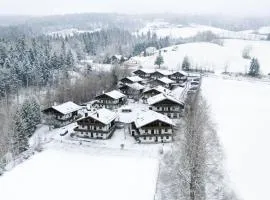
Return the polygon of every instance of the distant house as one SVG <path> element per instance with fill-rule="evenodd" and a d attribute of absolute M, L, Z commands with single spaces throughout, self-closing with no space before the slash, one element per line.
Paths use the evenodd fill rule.
<path fill-rule="evenodd" d="M 147 99 L 149 98 L 157 95 L 163 93 L 167 94 L 171 92 L 172 91 L 166 88 L 161 86 L 157 86 L 157 87 L 145 89 L 142 94 L 142 98 L 145 104 L 146 102 L 147 104 Z"/>
<path fill-rule="evenodd" d="M 151 78 L 154 79 L 159 79 L 165 77 L 170 77 L 168 76 L 172 75 L 173 72 L 168 70 L 157 70 L 151 74 Z"/>
<path fill-rule="evenodd" d="M 115 121 L 117 117 L 117 114 L 107 109 L 103 108 L 102 109 L 95 111 L 97 112 L 91 113 L 88 117 L 88 114 L 85 114 L 84 118 L 78 120 L 77 123 L 78 125 L 74 130 L 77 137 L 87 138 L 96 139 L 109 139 L 113 134 L 115 130 Z"/>
<path fill-rule="evenodd" d="M 116 109 L 125 104 L 126 102 L 126 95 L 125 95 L 120 92 L 116 90 L 113 90 L 113 91 L 102 94 L 95 97 L 96 101 L 97 99 L 96 105 L 100 108 Z"/>
<path fill-rule="evenodd" d="M 128 60 L 127 58 L 121 55 L 113 55 L 110 59 L 112 64 L 118 63 L 119 64 L 120 64 Z"/>
<path fill-rule="evenodd" d="M 138 83 L 134 83 L 132 84 L 126 84 L 119 87 L 119 90 L 129 98 L 139 99 L 140 96 L 143 91 L 144 87 L 144 86 Z"/>
<path fill-rule="evenodd" d="M 180 118 L 183 114 L 184 107 L 184 103 L 177 99 L 173 96 L 165 94 L 159 94 L 157 95 L 152 97 L 147 100 L 148 104 L 150 105 L 150 109 L 151 109 L 154 111 L 158 112 L 167 116 L 170 118 Z"/>
<path fill-rule="evenodd" d="M 146 143 L 171 142 L 173 139 L 173 127 L 175 126 L 171 119 L 170 119 L 166 116 L 161 114 L 154 111 L 148 110 L 149 111 L 142 112 L 140 113 L 131 125 L 131 135 L 140 143 Z"/>
<path fill-rule="evenodd" d="M 145 49 L 146 56 L 149 56 L 154 55 L 157 50 L 157 48 L 155 47 L 149 47 Z"/>
<path fill-rule="evenodd" d="M 156 71 L 152 69 L 139 69 L 133 72 L 133 73 L 138 76 L 144 79 L 150 78 L 151 77 L 151 73 L 152 74 Z"/>
<path fill-rule="evenodd" d="M 174 74 L 169 75 L 169 78 L 177 83 L 182 83 L 186 81 L 188 76 L 189 75 L 185 72 L 183 71 L 180 71 L 176 72 L 172 73 Z"/>
<path fill-rule="evenodd" d="M 120 80 L 121 83 L 123 84 L 127 84 L 140 83 L 141 84 L 144 80 L 138 76 L 129 76 L 131 77 L 126 77 Z"/>
<path fill-rule="evenodd" d="M 160 86 L 170 89 L 172 85 L 173 84 L 176 82 L 166 77 L 161 77 L 163 78 L 156 79 L 151 81 L 150 84 L 152 87 Z"/>
<path fill-rule="evenodd" d="M 65 123 L 73 121 L 78 117 L 78 111 L 81 110 L 81 107 L 78 105 L 70 101 L 56 106 L 53 106 L 44 110 L 43 109 L 43 113 L 47 115 L 52 116 L 57 120 L 60 122 Z"/>

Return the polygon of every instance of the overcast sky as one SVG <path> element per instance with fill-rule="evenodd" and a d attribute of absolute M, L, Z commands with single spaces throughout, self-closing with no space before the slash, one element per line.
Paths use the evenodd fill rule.
<path fill-rule="evenodd" d="M 172 13 L 204 13 L 213 14 L 220 13 L 228 15 L 270 15 L 270 0 L 0 0 L 0 14 L 3 15 L 9 14 L 24 15 L 40 15 L 63 14 L 70 13 L 93 12 L 107 12 L 130 13 L 134 14 L 147 13 L 174 12 Z"/>

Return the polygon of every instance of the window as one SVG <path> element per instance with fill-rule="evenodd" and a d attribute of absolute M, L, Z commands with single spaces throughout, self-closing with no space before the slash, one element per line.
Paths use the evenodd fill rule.
<path fill-rule="evenodd" d="M 145 133 L 148 133 L 148 129 L 145 129 Z"/>
<path fill-rule="evenodd" d="M 169 139 L 169 136 L 166 136 L 166 139 Z"/>
<path fill-rule="evenodd" d="M 152 140 L 152 137 L 149 137 L 150 140 Z"/>
<path fill-rule="evenodd" d="M 161 139 L 163 139 L 163 136 L 161 136 Z"/>
<path fill-rule="evenodd" d="M 166 127 L 165 132 L 168 132 L 168 129 Z"/>
<path fill-rule="evenodd" d="M 151 130 L 151 134 L 154 134 L 154 130 Z"/>
<path fill-rule="evenodd" d="M 157 107 L 157 110 L 161 109 L 159 108 L 161 107 Z"/>
<path fill-rule="evenodd" d="M 146 140 L 146 137 L 144 137 L 144 140 Z"/>

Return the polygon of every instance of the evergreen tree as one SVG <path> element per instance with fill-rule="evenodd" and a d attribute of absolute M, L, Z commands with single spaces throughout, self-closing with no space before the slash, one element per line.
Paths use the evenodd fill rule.
<path fill-rule="evenodd" d="M 185 55 L 182 65 L 182 70 L 185 71 L 189 71 L 190 69 L 190 62 L 188 57 L 186 56 Z"/>
<path fill-rule="evenodd" d="M 268 34 L 267 39 L 268 40 L 270 40 L 270 34 Z"/>
<path fill-rule="evenodd" d="M 260 65 L 257 58 L 252 58 L 250 66 L 249 73 L 248 73 L 249 75 L 254 77 L 259 75 Z"/>
<path fill-rule="evenodd" d="M 24 121 L 22 116 L 20 107 L 18 107 L 13 117 L 13 133 L 12 137 L 13 143 L 13 150 L 15 154 L 16 155 L 17 155 L 27 150 L 29 146 L 28 143 L 28 137 L 25 133 L 25 129 L 26 129 Z"/>
<path fill-rule="evenodd" d="M 161 55 L 161 51 L 159 51 L 159 54 L 156 59 L 154 64 L 159 66 L 159 69 L 160 67 L 164 62 L 163 56 Z"/>
<path fill-rule="evenodd" d="M 70 69 L 74 68 L 75 62 L 73 55 L 71 51 L 72 50 L 69 50 L 66 56 L 66 65 L 68 69 Z"/>

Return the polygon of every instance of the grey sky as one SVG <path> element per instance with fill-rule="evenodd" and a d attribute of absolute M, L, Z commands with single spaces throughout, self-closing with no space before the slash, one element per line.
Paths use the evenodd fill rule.
<path fill-rule="evenodd" d="M 0 14 L 15 14 L 19 15 L 23 14 L 32 15 L 40 15 L 61 14 L 70 13 L 93 12 L 109 12 L 130 13 L 134 14 L 141 13 L 158 13 L 162 12 L 185 13 L 206 13 L 213 14 L 220 13 L 230 15 L 270 15 L 270 0 L 0 0 Z"/>

